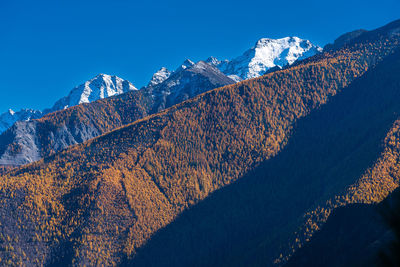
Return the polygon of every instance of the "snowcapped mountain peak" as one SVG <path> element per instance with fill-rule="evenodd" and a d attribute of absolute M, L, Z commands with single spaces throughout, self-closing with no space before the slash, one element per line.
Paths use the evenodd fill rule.
<path fill-rule="evenodd" d="M 237 81 L 244 79 L 254 78 L 262 75 L 271 68 L 276 67 L 282 67 L 293 64 L 297 60 L 309 57 L 321 52 L 322 48 L 312 44 L 309 40 L 302 39 L 298 37 L 294 36 L 292 37 L 286 37 L 278 39 L 264 38 L 259 39 L 252 48 L 248 50 L 242 55 L 230 61 L 220 61 L 214 58 L 207 59 L 207 62 L 219 68 L 224 73 Z"/>
<path fill-rule="evenodd" d="M 195 63 L 189 59 L 186 59 L 176 71 L 177 71 L 188 68 L 194 65 L 195 65 Z"/>
<path fill-rule="evenodd" d="M 135 86 L 128 81 L 122 79 L 118 77 L 105 74 L 99 74 L 94 78 L 75 88 L 71 91 L 70 96 L 71 96 L 69 106 L 72 106 L 77 104 L 88 103 L 101 99 L 134 90 L 137 90 Z"/>
<path fill-rule="evenodd" d="M 182 66 L 183 65 L 187 67 L 193 66 L 195 63 L 189 59 L 187 59 L 183 62 Z"/>
<path fill-rule="evenodd" d="M 149 83 L 148 86 L 154 86 L 158 84 L 163 82 L 164 81 L 169 78 L 172 72 L 167 69 L 168 68 L 163 67 L 155 73 L 153 74 L 152 78 Z"/>
<path fill-rule="evenodd" d="M 16 112 L 11 109 L 4 113 L 0 114 L 0 133 L 1 133 L 8 129 L 17 121 L 28 121 L 32 119 L 37 119 L 48 113 L 84 103 L 87 103 L 95 101 L 99 99 L 121 94 L 133 90 L 137 90 L 135 86 L 128 81 L 116 76 L 109 75 L 101 73 L 95 77 L 76 87 L 71 90 L 68 96 L 62 98 L 55 103 L 52 108 L 46 109 L 43 111 L 28 109 L 23 109 Z"/>
<path fill-rule="evenodd" d="M 135 86 L 128 81 L 114 75 L 113 76 L 105 74 L 98 74 L 98 75 L 82 84 L 76 87 L 65 97 L 56 102 L 52 109 L 53 111 L 63 109 L 80 104 L 85 103 L 89 103 L 94 101 L 112 96 L 117 95 L 128 92 L 128 91 L 137 90 Z"/>
<path fill-rule="evenodd" d="M 308 40 L 304 40 L 298 37 L 294 36 L 288 36 L 290 37 L 279 38 L 281 39 L 263 38 L 259 39 L 256 43 L 255 47 L 262 47 L 271 43 L 283 44 L 291 42 L 300 42 L 304 41 L 309 42 Z"/>
<path fill-rule="evenodd" d="M 217 66 L 222 63 L 221 62 L 221 61 L 216 58 L 212 56 L 210 57 L 206 60 L 204 61 L 207 63 L 213 66 Z"/>

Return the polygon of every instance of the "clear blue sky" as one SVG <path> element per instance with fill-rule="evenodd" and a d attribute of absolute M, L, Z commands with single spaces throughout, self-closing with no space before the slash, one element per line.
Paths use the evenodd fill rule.
<path fill-rule="evenodd" d="M 173 69 L 186 58 L 196 61 L 212 55 L 222 59 L 239 55 L 254 44 L 256 40 L 262 37 L 270 37 L 275 38 L 293 35 L 308 39 L 321 46 L 332 41 L 341 34 L 358 28 L 373 29 L 400 17 L 400 0 L 361 1 L 344 0 L 326 1 L 312 1 L 224 0 L 180 1 L 176 0 L 156 1 L 98 0 L 94 1 L 74 0 L 65 1 L 53 0 L 44 1 L 0 0 L 0 88 L 1 92 L 0 113 L 10 108 L 17 110 L 23 107 L 41 109 L 51 106 L 56 100 L 65 95 L 75 86 L 82 83 L 99 73 L 114 74 L 129 80 L 138 87 L 145 85 L 156 70 L 163 66 Z"/>

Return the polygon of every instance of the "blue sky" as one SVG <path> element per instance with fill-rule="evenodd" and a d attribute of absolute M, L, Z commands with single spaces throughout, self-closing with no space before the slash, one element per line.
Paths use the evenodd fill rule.
<path fill-rule="evenodd" d="M 278 38 L 288 36 L 297 36 L 308 39 L 321 46 L 333 41 L 340 34 L 359 28 L 374 29 L 400 17 L 400 0 L 363 1 L 337 0 L 328 4 L 324 1 L 269 1 L 265 0 L 227 1 L 210 0 L 194 1 L 136 1 L 118 0 L 106 1 L 100 0 L 94 1 L 74 0 L 24 1 L 0 0 L 0 89 L 1 93 L 0 113 L 10 108 L 17 110 L 24 107 L 39 109 L 51 106 L 56 100 L 65 95 L 75 86 L 84 82 L 99 73 L 113 74 L 129 80 L 138 87 L 145 85 L 156 70 L 163 66 L 174 70 L 186 57 L 196 61 L 212 55 L 222 59 L 239 55 L 254 44 L 261 37 Z"/>

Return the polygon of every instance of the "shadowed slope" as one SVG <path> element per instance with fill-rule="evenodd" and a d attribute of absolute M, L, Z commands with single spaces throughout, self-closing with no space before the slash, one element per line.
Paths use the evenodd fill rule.
<path fill-rule="evenodd" d="M 399 264 L 398 245 L 396 238 L 398 238 L 398 220 L 400 213 L 400 191 L 397 189 L 382 202 L 377 205 L 358 204 L 354 204 L 334 210 L 332 214 L 320 231 L 316 233 L 308 243 L 294 254 L 285 266 L 390 266 L 395 266 Z M 392 222 L 397 224 L 389 227 Z M 397 247 L 392 246 L 397 243 Z"/>
<path fill-rule="evenodd" d="M 371 70 L 319 110 L 300 120 L 286 148 L 274 158 L 265 162 L 235 183 L 219 190 L 189 210 L 183 213 L 173 222 L 160 231 L 141 249 L 131 263 L 138 266 L 237 266 L 272 265 L 275 259 L 282 253 L 286 255 L 290 254 L 289 241 L 294 232 L 301 226 L 303 215 L 319 205 L 324 206 L 327 200 L 346 193 L 348 187 L 356 183 L 378 158 L 385 159 L 385 149 L 395 148 L 394 158 L 378 163 L 396 169 L 396 162 L 400 161 L 400 144 L 398 130 L 399 125 L 394 123 L 400 114 L 400 56 L 398 52 L 375 69 Z M 373 176 L 366 183 L 372 184 L 371 191 L 362 191 L 358 197 L 358 202 L 383 199 L 393 189 L 398 186 L 400 175 L 394 171 L 394 176 L 384 180 L 379 176 Z M 386 138 L 392 140 L 396 144 L 381 143 Z M 355 185 L 361 190 L 363 185 Z"/>

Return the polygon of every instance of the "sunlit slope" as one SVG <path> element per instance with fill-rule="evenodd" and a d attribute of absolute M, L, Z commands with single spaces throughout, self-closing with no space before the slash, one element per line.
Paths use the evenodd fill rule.
<path fill-rule="evenodd" d="M 47 115 L 40 119 L 19 121 L 6 131 L 0 135 L 0 166 L 6 167 L 19 166 L 33 162 L 76 144 L 82 143 L 116 128 L 131 123 L 148 115 L 153 114 L 207 91 L 230 84 L 235 82 L 214 67 L 201 61 L 186 68 L 180 68 L 162 83 L 103 99 L 90 103 L 71 107 L 67 109 L 61 108 L 69 105 L 68 98 L 64 98 L 58 105 L 61 110 Z M 82 90 L 82 86 L 76 90 Z"/>
<path fill-rule="evenodd" d="M 400 177 L 400 102 L 400 53 L 396 53 L 360 78 L 318 110 L 299 120 L 287 145 L 276 157 L 265 161 L 236 182 L 212 194 L 205 200 L 182 214 L 173 222 L 160 231 L 138 252 L 137 257 L 131 262 L 141 266 L 189 266 L 193 265 L 210 266 L 267 266 L 284 263 L 285 258 L 306 241 L 325 221 L 333 208 L 352 203 L 372 203 L 381 201 L 399 185 Z"/>
<path fill-rule="evenodd" d="M 83 142 L 136 120 L 147 116 L 152 103 L 149 96 L 140 91 L 133 91 L 122 95 L 101 100 L 87 104 L 83 104 L 48 114 L 40 119 L 27 121 L 19 121 L 6 131 L 0 135 L 0 164 L 13 166 L 20 165 L 32 162 L 66 148 L 71 145 Z"/>
<path fill-rule="evenodd" d="M 80 145 L 75 146 L 38 162 L 7 173 L 0 180 L 1 257 L 4 262 L 17 263 L 33 262 L 58 265 L 64 263 L 89 264 L 113 264 L 132 257 L 154 233 L 174 220 L 178 214 L 202 200 L 212 192 L 235 181 L 262 162 L 276 155 L 285 145 L 297 118 L 303 117 L 326 101 L 387 56 L 398 46 L 398 36 L 384 33 L 370 40 L 316 57 L 296 66 L 255 79 L 210 91 L 195 98 Z"/>

